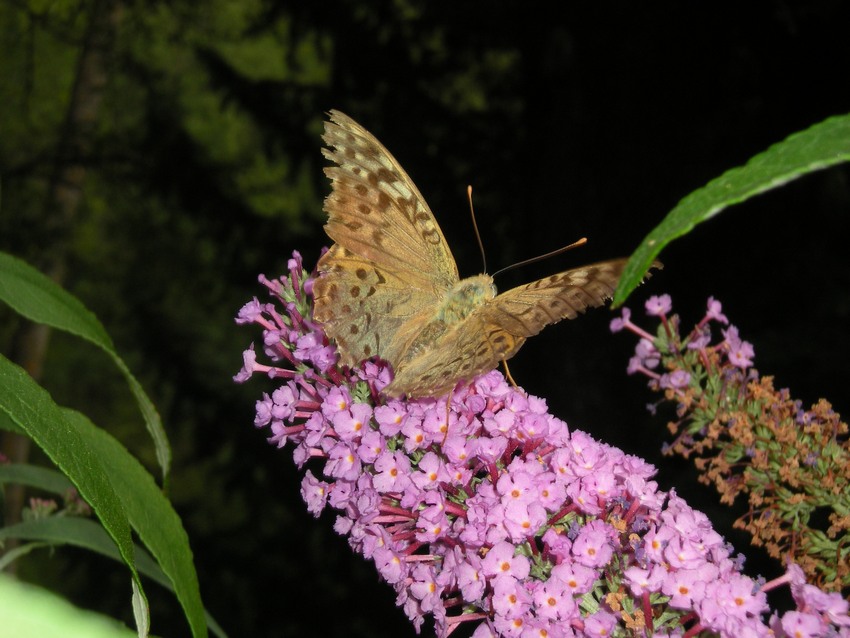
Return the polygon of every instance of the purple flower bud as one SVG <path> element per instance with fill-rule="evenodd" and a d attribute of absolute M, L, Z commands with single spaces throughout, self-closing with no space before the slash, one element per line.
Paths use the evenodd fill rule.
<path fill-rule="evenodd" d="M 724 324 L 728 324 L 728 320 L 726 316 L 722 314 L 722 307 L 720 302 L 711 297 L 708 298 L 706 317 Z"/>

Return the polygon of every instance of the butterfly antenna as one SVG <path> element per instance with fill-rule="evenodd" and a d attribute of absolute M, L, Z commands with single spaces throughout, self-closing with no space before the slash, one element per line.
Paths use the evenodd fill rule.
<path fill-rule="evenodd" d="M 471 216 L 475 234 L 479 247 L 482 258 L 482 272 L 487 273 L 486 264 L 486 257 L 483 245 L 478 228 L 472 200 L 472 186 L 468 184 L 467 191 Z"/>
<path fill-rule="evenodd" d="M 498 271 L 491 276 L 495 278 L 498 275 L 515 268 L 521 267 L 527 265 L 553 257 L 563 253 L 571 249 L 579 247 L 587 243 L 587 238 L 582 238 L 573 243 L 545 254 L 534 257 L 508 266 Z"/>

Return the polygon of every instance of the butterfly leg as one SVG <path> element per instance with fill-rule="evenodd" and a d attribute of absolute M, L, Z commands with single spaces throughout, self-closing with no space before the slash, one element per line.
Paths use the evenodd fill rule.
<path fill-rule="evenodd" d="M 446 398 L 446 409 L 445 430 L 442 445 L 446 443 L 449 431 L 450 415 L 450 411 L 451 399 L 454 391 L 454 387 L 449 393 Z"/>
<path fill-rule="evenodd" d="M 506 378 L 511 384 L 515 388 L 519 387 L 515 381 L 511 374 L 506 360 L 502 360 L 502 364 L 504 368 Z"/>

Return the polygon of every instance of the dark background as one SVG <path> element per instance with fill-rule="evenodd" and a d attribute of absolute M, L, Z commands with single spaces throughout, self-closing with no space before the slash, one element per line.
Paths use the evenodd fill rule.
<path fill-rule="evenodd" d="M 303 509 L 289 450 L 274 450 L 252 426 L 254 401 L 272 386 L 261 378 L 239 388 L 230 379 L 241 366 L 241 351 L 259 333 L 232 324 L 240 305 L 263 292 L 255 276 L 281 274 L 294 248 L 312 265 L 323 244 L 321 199 L 328 192 L 319 138 L 325 111 L 337 107 L 359 121 L 390 149 L 424 194 L 449 240 L 463 276 L 481 270 L 464 189 L 471 183 L 490 271 L 587 236 L 588 247 L 501 276 L 501 289 L 586 262 L 628 254 L 683 196 L 797 130 L 850 110 L 850 8 L 843 2 L 472 3 L 338 0 L 312 3 L 256 2 L 0 4 L 0 85 L 0 247 L 53 274 L 99 316 L 162 413 L 175 453 L 172 496 L 190 535 L 206 606 L 232 636 L 414 636 L 414 631 L 394 605 L 394 595 L 331 529 L 331 516 L 316 522 Z M 636 314 L 649 294 L 670 293 L 687 326 L 701 318 L 706 298 L 713 294 L 756 351 L 756 366 L 808 405 L 823 395 L 845 413 L 850 271 L 847 254 L 848 168 L 842 166 L 817 173 L 726 211 L 661 253 L 666 266 L 629 301 Z M 665 421 L 648 417 L 644 381 L 624 374 L 634 341 L 608 332 L 609 310 L 600 310 L 532 338 L 510 365 L 516 380 L 572 426 L 661 465 L 661 489 L 677 488 L 751 559 L 749 574 L 778 574 L 729 529 L 730 515 L 711 492 L 698 488 L 689 465 L 660 457 Z M 84 411 L 153 467 L 151 447 L 123 382 L 94 349 L 68 336 L 53 334 L 42 380 L 59 402 Z M 126 571 L 82 552 L 67 550 L 24 563 L 23 576 L 62 590 L 76 603 L 129 619 L 129 580 Z M 151 584 L 154 632 L 173 637 L 188 633 L 175 600 Z M 21 323 L 3 308 L 0 329 L 4 353 L 13 351 Z M 79 199 L 70 201 L 57 192 L 57 176 L 70 167 Z M 95 82 L 80 82 L 82 61 L 94 51 Z"/>

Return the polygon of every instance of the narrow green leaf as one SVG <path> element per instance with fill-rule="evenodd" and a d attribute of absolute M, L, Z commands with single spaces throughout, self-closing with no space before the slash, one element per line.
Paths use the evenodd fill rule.
<path fill-rule="evenodd" d="M 0 465 L 0 483 L 14 483 L 29 486 L 55 494 L 62 495 L 73 486 L 66 476 L 56 470 L 25 464 Z"/>
<path fill-rule="evenodd" d="M 155 446 L 158 461 L 162 469 L 163 479 L 167 481 L 171 462 L 171 451 L 159 416 L 154 406 L 140 385 L 115 350 L 111 339 L 98 319 L 76 298 L 40 272 L 14 256 L 0 252 L 0 299 L 29 320 L 63 330 L 87 340 L 99 347 L 108 354 L 125 377 L 131 390 L 135 397 Z"/>
<path fill-rule="evenodd" d="M 106 432 L 94 426 L 83 414 L 63 408 L 63 415 L 70 422 L 74 423 L 105 467 L 120 498 L 132 526 L 145 546 L 151 553 L 173 584 L 175 593 L 183 608 L 194 636 L 202 637 L 207 635 L 202 602 L 188 537 L 179 517 L 150 474 L 117 440 Z"/>
<path fill-rule="evenodd" d="M 49 543 L 43 543 L 37 542 L 35 543 L 27 543 L 19 546 L 13 549 L 8 550 L 0 556 L 0 573 L 5 572 L 9 565 L 10 565 L 20 558 L 38 549 L 49 546 Z"/>
<path fill-rule="evenodd" d="M 52 545 L 70 545 L 86 549 L 119 562 L 123 560 L 114 543 L 101 525 L 93 520 L 80 517 L 60 516 L 52 516 L 46 518 L 31 520 L 0 528 L 0 540 L 15 539 L 26 541 L 38 541 Z M 167 589 L 173 591 L 172 584 L 153 559 L 144 549 L 136 546 L 134 550 L 135 563 L 139 572 Z"/>
<path fill-rule="evenodd" d="M 82 497 L 90 504 L 106 530 L 116 543 L 123 559 L 130 568 L 135 579 L 139 578 L 134 565 L 133 547 L 127 515 L 96 450 L 90 445 L 76 420 L 68 417 L 53 401 L 47 392 L 43 389 L 21 368 L 0 355 L 0 411 L 8 415 L 48 456 L 76 487 Z"/>
<path fill-rule="evenodd" d="M 93 507 L 107 532 L 115 539 L 122 557 L 138 582 L 129 530 L 131 524 L 171 581 L 195 636 L 207 636 L 197 579 L 187 536 L 180 520 L 152 477 L 130 453 L 113 437 L 95 426 L 82 414 L 56 406 L 47 393 L 35 383 L 22 369 L 0 356 L 0 412 L 5 412 L 38 444 L 77 487 L 82 497 Z"/>
<path fill-rule="evenodd" d="M 631 257 L 615 294 L 612 306 L 620 305 L 640 282 L 654 259 L 669 242 L 691 231 L 696 225 L 709 219 L 727 207 L 744 201 L 756 195 L 778 187 L 806 174 L 850 160 L 850 114 L 833 117 L 814 125 L 805 131 L 795 133 L 752 158 L 743 166 L 734 168 L 685 197 L 645 239 Z"/>

